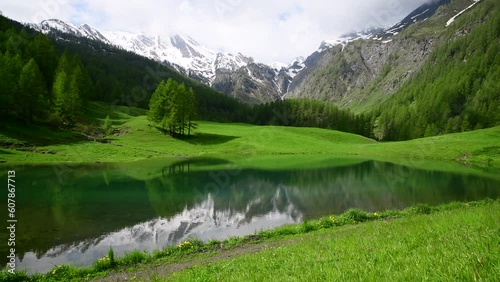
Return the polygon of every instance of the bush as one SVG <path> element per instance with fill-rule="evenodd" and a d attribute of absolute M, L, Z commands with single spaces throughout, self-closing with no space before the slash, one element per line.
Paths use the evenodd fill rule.
<path fill-rule="evenodd" d="M 65 264 L 57 266 L 56 266 L 51 270 L 50 274 L 52 277 L 59 278 L 63 280 L 69 278 L 72 271 L 71 267 L 68 265 L 63 265 Z"/>
<path fill-rule="evenodd" d="M 430 214 L 431 212 L 431 207 L 429 205 L 425 204 L 417 204 L 412 210 L 414 213 L 419 214 Z"/>
<path fill-rule="evenodd" d="M 308 220 L 304 220 L 303 224 L 302 225 L 301 231 L 304 233 L 307 233 L 315 230 L 316 229 L 314 225 L 309 222 Z"/>
<path fill-rule="evenodd" d="M 109 263 L 111 267 L 114 267 L 116 263 L 115 260 L 114 256 L 114 252 L 111 246 L 110 247 L 108 253 L 108 255 Z"/>
<path fill-rule="evenodd" d="M 342 216 L 355 222 L 363 222 L 368 220 L 369 218 L 370 220 L 370 216 L 367 212 L 357 209 L 349 209 L 349 210 L 343 213 Z"/>
<path fill-rule="evenodd" d="M 99 258 L 98 260 L 94 262 L 93 267 L 94 270 L 98 272 L 104 271 L 110 269 L 111 267 L 109 257 L 106 256 L 106 257 Z"/>
<path fill-rule="evenodd" d="M 1 271 L 0 272 L 0 281 L 10 281 L 15 282 L 19 281 L 20 282 L 31 281 L 35 281 L 37 280 L 36 277 L 30 276 L 28 276 L 26 272 L 22 271 L 15 271 L 14 274 L 7 272 L 9 271 L 3 270 Z"/>
<path fill-rule="evenodd" d="M 329 228 L 333 226 L 334 226 L 335 222 L 335 217 L 333 216 L 329 216 L 331 217 L 323 217 L 319 220 L 319 224 L 320 228 Z"/>
<path fill-rule="evenodd" d="M 134 252 L 127 253 L 120 261 L 121 264 L 125 265 L 129 265 L 141 263 L 146 262 L 148 261 L 148 257 L 146 253 L 145 252 L 137 251 L 132 251 Z"/>

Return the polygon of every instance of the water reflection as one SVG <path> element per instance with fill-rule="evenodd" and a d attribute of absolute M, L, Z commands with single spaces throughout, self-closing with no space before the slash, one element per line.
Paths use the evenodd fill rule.
<path fill-rule="evenodd" d="M 251 234 L 256 231 L 334 213 L 339 213 L 349 208 L 356 207 L 370 211 L 405 207 L 417 203 L 438 204 L 457 200 L 466 201 L 481 199 L 486 197 L 497 198 L 500 194 L 500 184 L 498 180 L 470 175 L 410 169 L 390 164 L 370 161 L 354 163 L 348 166 L 333 166 L 325 168 L 274 171 L 253 169 L 245 170 L 198 170 L 203 166 L 224 164 L 223 160 L 187 160 L 171 165 L 150 165 L 144 173 L 109 165 L 74 167 L 62 182 L 53 167 L 33 167 L 18 170 L 17 212 L 18 220 L 17 245 L 18 267 L 27 268 L 31 271 L 48 271 L 55 264 L 68 263 L 85 266 L 107 253 L 108 248 L 112 245 L 118 255 L 134 249 L 154 250 L 170 244 L 177 244 L 193 236 L 206 240 Z M 3 244 L 0 249 L 4 266 L 7 250 Z"/>

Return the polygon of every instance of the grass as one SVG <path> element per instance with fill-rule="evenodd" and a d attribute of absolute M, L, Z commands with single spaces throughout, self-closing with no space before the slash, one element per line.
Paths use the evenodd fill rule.
<path fill-rule="evenodd" d="M 222 241 L 213 240 L 206 243 L 194 239 L 150 253 L 134 251 L 116 259 L 111 249 L 106 257 L 101 258 L 90 267 L 79 268 L 66 265 L 55 266 L 49 273 L 30 275 L 19 271 L 14 275 L 0 271 L 0 281 L 79 281 L 103 277 L 110 274 L 124 272 L 136 276 L 139 270 L 150 269 L 154 266 L 167 266 L 191 261 L 193 266 L 176 273 L 170 277 L 162 277 L 157 273 L 146 272 L 149 277 L 143 277 L 146 281 L 154 277 L 156 281 L 168 280 L 181 281 L 313 281 L 362 280 L 377 281 L 381 279 L 401 281 L 420 279 L 425 280 L 453 281 L 472 280 L 493 281 L 500 271 L 498 245 L 500 238 L 500 200 L 485 200 L 468 203 L 454 203 L 433 207 L 426 205 L 419 205 L 402 210 L 391 210 L 378 213 L 370 213 L 355 209 L 348 210 L 342 214 L 259 232 L 253 235 L 232 238 Z M 199 258 L 209 258 L 225 250 L 236 249 L 264 242 L 274 242 L 277 247 L 250 254 L 244 254 L 228 260 L 195 263 Z"/>
<path fill-rule="evenodd" d="M 263 164 L 273 168 L 276 164 L 287 165 L 286 156 L 312 156 L 320 162 L 326 161 L 326 158 L 354 158 L 386 161 L 413 166 L 429 167 L 430 163 L 439 169 L 448 166 L 458 168 L 457 163 L 500 169 L 500 127 L 457 134 L 453 134 L 402 142 L 379 143 L 373 140 L 352 134 L 323 129 L 267 126 L 257 126 L 245 124 L 225 124 L 200 121 L 195 135 L 189 138 L 176 139 L 165 135 L 153 127 L 150 127 L 143 110 L 123 107 L 111 107 L 101 103 L 92 103 L 86 117 L 98 127 L 103 124 L 105 117 L 109 115 L 114 127 L 115 134 L 106 137 L 107 143 L 94 142 L 83 138 L 79 132 L 55 131 L 45 127 L 26 126 L 21 124 L 9 123 L 0 129 L 0 161 L 9 164 L 35 164 L 69 162 L 76 163 L 117 162 L 129 162 L 154 158 L 205 157 L 224 159 L 250 166 Z M 278 155 L 284 159 L 275 159 Z"/>
<path fill-rule="evenodd" d="M 430 207 L 409 209 L 410 214 L 397 220 L 378 220 L 363 224 L 348 225 L 337 229 L 324 229 L 295 237 L 293 244 L 286 244 L 254 254 L 250 254 L 228 260 L 196 266 L 174 274 L 164 281 L 382 281 L 413 281 L 417 280 L 434 281 L 497 281 L 500 273 L 500 253 L 497 248 L 500 237 L 500 207 L 498 201 L 491 205 L 450 210 L 443 209 L 436 213 Z M 373 215 L 352 211 L 350 220 L 368 220 Z M 317 223 L 305 223 L 301 228 L 307 232 L 319 228 Z M 319 220 L 319 224 L 325 222 L 332 225 L 332 220 Z M 343 220 L 349 220 L 348 214 Z"/>

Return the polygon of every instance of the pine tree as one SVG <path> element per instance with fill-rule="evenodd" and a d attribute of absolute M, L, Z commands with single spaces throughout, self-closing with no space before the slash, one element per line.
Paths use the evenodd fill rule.
<path fill-rule="evenodd" d="M 31 122 L 35 118 L 42 116 L 46 109 L 47 102 L 45 99 L 47 91 L 45 82 L 41 72 L 37 64 L 33 58 L 22 68 L 19 78 L 19 93 L 15 100 L 16 100 L 16 108 L 19 115 L 27 122 Z"/>
<path fill-rule="evenodd" d="M 8 113 L 13 110 L 14 106 L 14 98 L 18 96 L 18 80 L 22 67 L 21 59 L 18 55 L 14 56 L 11 55 L 10 52 L 6 52 L 4 55 L 0 54 L 0 112 L 4 112 Z"/>
<path fill-rule="evenodd" d="M 175 131 L 180 135 L 184 135 L 185 130 L 186 126 L 186 120 L 187 104 L 186 99 L 187 95 L 186 94 L 187 90 L 185 84 L 177 85 L 173 95 L 171 106 L 171 119 L 174 123 Z"/>
<path fill-rule="evenodd" d="M 65 52 L 60 59 L 53 87 L 53 97 L 57 115 L 61 118 L 66 125 L 72 126 L 81 114 L 82 114 L 84 102 L 83 96 L 91 90 L 87 80 L 88 74 L 84 71 L 80 65 L 72 63 L 69 58 L 69 53 Z"/>
<path fill-rule="evenodd" d="M 73 71 L 74 71 L 73 75 L 76 76 L 77 80 L 78 87 L 80 91 L 80 97 L 83 103 L 86 103 L 94 94 L 95 88 L 94 90 L 94 85 L 91 78 L 83 64 L 80 59 L 78 55 L 76 54 L 73 59 L 74 63 L 73 62 L 74 67 Z"/>
<path fill-rule="evenodd" d="M 82 113 L 83 109 L 82 110 L 83 104 L 82 95 L 81 93 L 85 90 L 82 87 L 81 82 L 82 78 L 82 74 L 77 67 L 72 76 L 70 81 L 69 86 L 67 93 L 67 97 L 65 105 L 66 111 L 66 117 L 71 126 Z"/>
<path fill-rule="evenodd" d="M 52 90 L 56 113 L 59 117 L 66 121 L 65 119 L 67 111 L 66 107 L 69 87 L 69 80 L 67 75 L 65 71 L 60 71 L 56 76 Z"/>
<path fill-rule="evenodd" d="M 38 33 L 33 40 L 30 45 L 30 50 L 31 56 L 37 63 L 46 83 L 46 88 L 49 89 L 51 88 L 54 80 L 56 68 L 58 64 L 56 52 L 54 46 L 50 40 L 42 33 Z"/>
<path fill-rule="evenodd" d="M 74 68 L 72 64 L 71 56 L 68 49 L 65 49 L 59 60 L 58 65 L 56 70 L 56 74 L 61 72 L 64 71 L 67 75 L 71 75 L 71 73 Z"/>

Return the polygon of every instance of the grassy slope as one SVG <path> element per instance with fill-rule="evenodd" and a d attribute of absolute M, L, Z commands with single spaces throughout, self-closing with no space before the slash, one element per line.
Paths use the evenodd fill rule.
<path fill-rule="evenodd" d="M 427 167 L 425 160 L 444 161 L 453 166 L 449 161 L 478 164 L 484 166 L 500 167 L 500 127 L 477 131 L 415 140 L 405 142 L 381 143 L 356 135 L 322 129 L 264 126 L 256 126 L 244 124 L 225 124 L 206 122 L 200 122 L 195 136 L 187 139 L 177 139 L 164 135 L 154 128 L 149 127 L 143 110 L 118 107 L 111 110 L 106 105 L 93 103 L 92 111 L 88 113 L 89 118 L 97 124 L 102 124 L 107 113 L 121 133 L 109 137 L 111 144 L 106 144 L 84 140 L 79 133 L 54 132 L 44 128 L 12 124 L 0 129 L 0 143 L 5 145 L 0 149 L 0 159 L 8 163 L 39 163 L 72 162 L 80 163 L 133 161 L 156 157 L 170 158 L 176 156 L 205 157 L 215 157 L 229 159 L 249 165 L 267 163 L 272 167 L 276 165 L 275 155 L 287 160 L 285 155 L 319 155 L 337 157 L 350 157 L 380 160 Z M 289 162 L 277 161 L 283 165 Z M 20 144 L 26 144 L 21 149 Z"/>
<path fill-rule="evenodd" d="M 177 281 L 382 281 L 413 281 L 417 280 L 442 281 L 494 281 L 500 276 L 500 252 L 498 252 L 498 243 L 500 239 L 500 207 L 498 201 L 490 205 L 459 210 L 445 211 L 430 215 L 415 215 L 396 220 L 381 220 L 353 226 L 345 226 L 338 229 L 327 229 L 303 235 L 294 236 L 293 244 L 286 244 L 254 254 L 245 255 L 232 259 L 189 268 L 167 279 Z"/>

